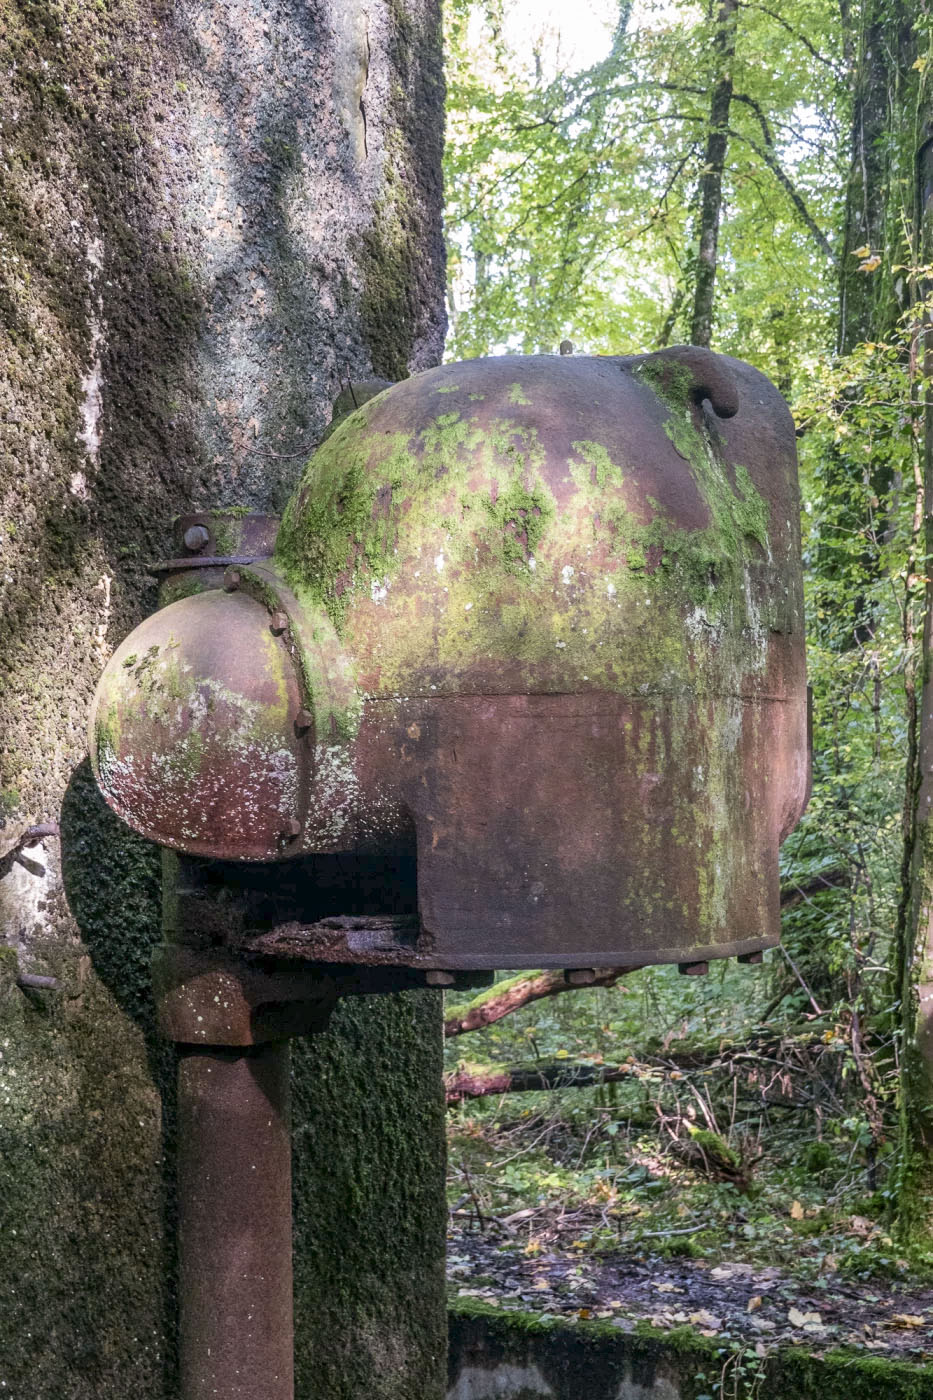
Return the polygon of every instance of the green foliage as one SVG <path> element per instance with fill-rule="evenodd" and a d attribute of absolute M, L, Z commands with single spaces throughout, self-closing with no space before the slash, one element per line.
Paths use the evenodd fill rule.
<path fill-rule="evenodd" d="M 795 1040 L 789 1028 L 797 1009 L 783 1022 L 768 1022 L 768 1046 L 761 1045 L 762 1018 L 782 960 L 772 953 L 761 968 L 720 965 L 705 980 L 681 978 L 673 968 L 646 969 L 613 989 L 588 989 L 524 1008 L 492 1028 L 448 1043 L 448 1064 L 455 1064 L 458 1052 L 483 1050 L 501 1064 L 526 1058 L 628 1062 L 630 1073 L 620 1083 L 494 1098 L 460 1105 L 450 1113 L 450 1201 L 469 1227 L 477 1200 L 484 1219 L 521 1218 L 509 1232 L 515 1248 L 531 1255 L 552 1246 L 565 1213 L 569 1220 L 563 1246 L 585 1253 L 631 1248 L 669 1257 L 743 1260 L 790 1269 L 820 1289 L 831 1288 L 833 1275 L 903 1277 L 909 1256 L 886 1233 L 884 1191 L 866 1199 L 865 1182 L 875 1176 L 885 1182 L 891 1148 L 877 1145 L 856 1097 L 860 1091 L 843 1030 L 827 1016 Z"/>
<path fill-rule="evenodd" d="M 813 793 L 807 814 L 783 848 L 785 878 L 812 886 L 815 875 L 834 869 L 844 877 L 839 885 L 797 906 L 784 922 L 787 943 L 805 962 L 818 1001 L 843 997 L 867 1015 L 883 1012 L 895 994 L 893 974 L 903 855 L 903 810 L 909 722 L 916 677 L 925 570 L 922 554 L 922 420 L 916 342 L 921 306 L 902 316 L 886 339 L 860 345 L 848 356 L 825 356 L 810 366 L 805 390 L 796 404 L 801 446 L 802 530 L 809 620 L 808 670 L 814 698 Z"/>
<path fill-rule="evenodd" d="M 565 336 L 590 352 L 624 353 L 686 338 L 696 254 L 698 181 L 702 172 L 710 86 L 714 80 L 710 6 L 621 2 L 603 60 L 579 71 L 566 70 L 540 30 L 516 39 L 509 0 L 459 0 L 447 7 L 449 106 L 447 165 L 451 357 L 460 358 L 506 348 L 523 351 L 554 350 Z M 840 138 L 848 112 L 843 36 L 829 0 L 796 0 L 791 14 L 768 14 L 769 7 L 743 6 L 739 29 L 723 222 L 720 234 L 718 343 L 789 383 L 804 348 L 816 349 L 830 336 L 836 271 L 827 237 L 838 223 L 845 155 Z"/>
<path fill-rule="evenodd" d="M 841 1272 L 900 1271 L 903 1249 L 839 1231 L 835 1210 L 870 1186 L 878 1210 L 889 1217 L 896 1193 L 928 1197 L 927 1152 L 904 1153 L 899 1178 L 890 1173 L 895 1096 L 916 1091 L 900 1083 L 902 974 L 912 951 L 905 936 L 904 815 L 920 681 L 924 592 L 932 565 L 924 539 L 924 410 L 923 295 L 930 282 L 916 204 L 916 155 L 926 137 L 933 66 L 933 14 L 899 0 L 858 0 L 844 10 L 829 0 L 739 5 L 714 307 L 713 345 L 765 369 L 793 403 L 800 445 L 809 676 L 813 691 L 813 791 L 808 813 L 783 847 L 784 947 L 756 974 L 720 968 L 698 985 L 663 969 L 640 973 L 632 989 L 592 992 L 537 1005 L 480 1034 L 482 1058 L 508 1063 L 528 1058 L 643 1058 L 678 1044 L 740 1037 L 757 1019 L 819 1032 L 833 1055 L 834 1109 L 802 1151 L 766 1153 L 762 1191 L 739 1228 L 743 1239 L 782 1240 L 835 1259 Z M 696 276 L 699 204 L 716 62 L 711 38 L 718 6 L 679 0 L 619 0 L 598 62 L 565 63 L 543 25 L 515 29 L 516 0 L 450 0 L 447 8 L 450 114 L 447 164 L 451 356 L 555 350 L 565 337 L 586 353 L 629 353 L 688 338 Z M 644 1120 L 650 1101 L 663 1116 L 671 1105 L 649 1076 L 633 1070 L 632 1083 L 561 1092 L 533 1110 L 582 1132 L 579 1172 L 601 1151 L 618 1199 L 633 1203 L 645 1186 L 624 1181 L 636 1157 L 657 1148 L 658 1125 Z M 540 1190 L 584 1194 L 604 1187 L 576 1177 Z M 806 1214 L 788 1226 L 776 1203 L 792 1191 Z M 709 1207 L 722 1182 L 689 1187 Z M 537 1188 L 512 1179 L 512 1205 Z M 534 1167 L 543 1182 L 553 1174 L 554 1152 Z M 718 1125 L 696 1121 L 692 1130 L 723 1136 Z M 603 464 L 592 462 L 597 489 Z"/>

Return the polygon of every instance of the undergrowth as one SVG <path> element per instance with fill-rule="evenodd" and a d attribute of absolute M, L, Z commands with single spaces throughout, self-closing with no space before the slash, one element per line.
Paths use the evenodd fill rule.
<path fill-rule="evenodd" d="M 909 1258 L 888 1234 L 895 1108 L 883 1077 L 876 1083 L 875 1121 L 869 1114 L 852 1032 L 844 1006 L 818 1016 L 802 996 L 784 1001 L 781 1016 L 763 1019 L 785 968 L 777 951 L 759 968 L 721 964 L 705 980 L 679 978 L 674 968 L 645 969 L 613 989 L 589 989 L 524 1008 L 493 1027 L 447 1042 L 449 1067 L 454 1069 L 466 1050 L 496 1064 L 562 1059 L 625 1066 L 622 1082 L 547 1092 L 503 1095 L 456 1106 L 449 1114 L 450 1200 L 454 1228 L 498 1232 L 507 1246 L 532 1253 L 558 1242 L 583 1252 L 640 1247 L 653 1253 L 776 1264 L 814 1282 L 847 1276 L 898 1278 L 928 1271 L 925 1257 Z"/>

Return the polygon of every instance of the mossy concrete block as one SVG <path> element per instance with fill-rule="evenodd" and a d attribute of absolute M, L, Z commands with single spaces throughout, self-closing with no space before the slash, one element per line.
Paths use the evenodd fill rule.
<path fill-rule="evenodd" d="M 448 1400 L 690 1400 L 719 1391 L 717 1385 L 730 1356 L 737 1349 L 724 1338 L 707 1338 L 685 1327 L 667 1332 L 640 1324 L 630 1332 L 608 1323 L 556 1320 L 459 1299 L 451 1309 Z M 928 1400 L 933 1393 L 930 1367 L 853 1351 L 821 1351 L 818 1355 L 803 1346 L 775 1349 L 765 1358 L 743 1356 L 744 1376 L 731 1365 L 726 1371 L 734 1400 L 890 1400 Z"/>
<path fill-rule="evenodd" d="M 445 1177 L 444 1107 L 442 1084 L 442 995 L 426 991 L 349 1000 L 339 1005 L 330 1030 L 295 1047 L 295 1157 L 294 1161 L 297 1400 L 441 1400 L 446 1375 L 445 1254 L 447 1211 L 441 1187 Z"/>
<path fill-rule="evenodd" d="M 62 836 L 31 848 L 0 879 L 0 1391 L 28 1400 L 174 1400 L 173 1052 L 154 1037 L 148 962 L 160 928 L 158 852 L 123 829 L 98 800 L 84 763 L 86 714 L 95 683 L 112 649 L 156 604 L 150 564 L 169 555 L 173 516 L 230 504 L 274 513 L 283 505 L 345 382 L 432 365 L 440 357 L 444 324 L 439 162 L 443 123 L 438 0 L 229 0 L 27 0 L 3 7 L 0 22 L 4 159 L 0 168 L 0 682 L 0 858 L 36 823 L 61 819 Z M 394 1014 L 388 1002 L 357 1028 L 358 1055 L 336 1056 L 323 1095 L 344 1105 L 341 1129 L 313 1159 L 326 1173 L 352 1174 L 350 1122 L 383 1112 L 386 1083 L 372 1076 Z M 395 1101 L 399 1175 L 443 1150 L 433 1084 L 402 1072 Z M 384 1241 L 358 1255 L 347 1288 L 369 1296 L 385 1276 L 395 1276 L 396 1317 L 423 1304 L 424 1281 L 403 1281 Z M 441 1181 L 434 1176 L 412 1198 L 431 1205 L 424 1235 L 432 1272 Z M 57 977 L 59 992 L 25 995 L 15 984 L 15 969 Z M 358 1364 L 356 1396 L 385 1396 L 383 1369 Z M 353 1309 L 331 1316 L 330 1346 L 348 1351 Z M 391 1339 L 403 1371 L 423 1354 L 399 1329 Z M 314 1113 L 317 1086 L 298 1086 L 299 1113 Z M 298 1146 L 296 1176 L 307 1186 L 314 1173 Z M 409 1123 L 435 1135 L 416 1150 Z M 417 278 L 402 286 L 391 271 L 414 266 Z M 431 1336 L 442 1334 L 435 1300 Z"/>

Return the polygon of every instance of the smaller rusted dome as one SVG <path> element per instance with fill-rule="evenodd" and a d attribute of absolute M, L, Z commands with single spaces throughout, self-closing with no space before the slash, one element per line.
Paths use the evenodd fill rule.
<path fill-rule="evenodd" d="M 307 798 L 310 774 L 306 747 L 295 724 L 302 703 L 296 671 L 282 641 L 271 630 L 268 610 L 243 592 L 216 589 L 176 601 L 145 620 L 115 651 L 99 684 L 92 712 L 91 753 L 95 776 L 110 805 L 141 834 L 160 843 L 198 854 L 248 860 L 268 859 L 295 846 Z"/>

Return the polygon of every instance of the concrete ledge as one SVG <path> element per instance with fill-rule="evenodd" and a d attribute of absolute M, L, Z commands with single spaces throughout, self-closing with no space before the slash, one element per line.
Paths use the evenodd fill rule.
<path fill-rule="evenodd" d="M 665 1332 L 638 1323 L 630 1333 L 607 1323 L 542 1319 L 533 1314 L 500 1310 L 471 1301 L 454 1303 L 450 1311 L 449 1400 L 697 1400 L 703 1396 L 741 1400 L 933 1400 L 933 1365 L 891 1360 L 872 1354 L 840 1350 L 817 1354 L 804 1347 L 781 1348 L 762 1361 L 720 1338 L 705 1338 L 687 1327 Z"/>

